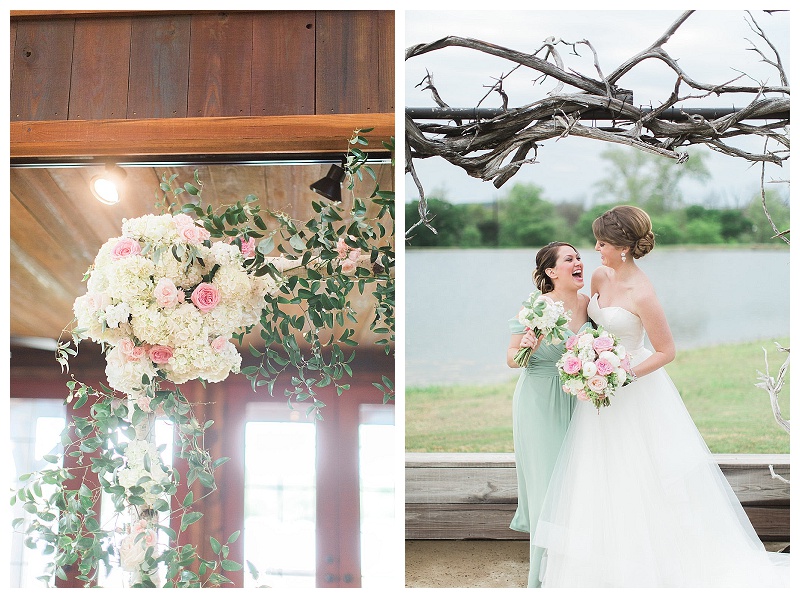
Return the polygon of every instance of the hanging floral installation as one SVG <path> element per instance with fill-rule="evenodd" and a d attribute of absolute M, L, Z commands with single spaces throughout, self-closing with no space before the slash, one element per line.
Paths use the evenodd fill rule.
<path fill-rule="evenodd" d="M 66 566 L 77 568 L 77 578 L 87 586 L 97 585 L 102 567 L 117 565 L 129 574 L 132 587 L 208 587 L 230 583 L 225 572 L 241 570 L 242 564 L 227 558 L 238 531 L 223 541 L 209 537 L 209 548 L 180 543 L 180 534 L 204 515 L 192 505 L 216 489 L 214 471 L 229 459 L 211 455 L 204 447 L 204 433 L 214 422 L 200 422 L 180 386 L 189 380 L 216 383 L 237 372 L 246 375 L 254 390 L 265 385 L 271 394 L 279 377 L 292 377 L 285 391 L 289 408 L 306 403 L 306 416 L 323 419 L 319 388 L 334 385 L 338 396 L 347 390 L 356 343 L 353 336 L 358 317 L 350 299 L 352 291 L 373 296 L 370 327 L 389 354 L 394 338 L 394 192 L 381 189 L 367 159 L 365 129 L 353 132 L 344 166 L 353 200 L 348 214 L 339 203 L 320 198 L 312 203 L 316 217 L 303 224 L 262 206 L 254 195 L 216 210 L 202 204 L 202 184 L 196 171 L 194 180 L 180 186 L 176 176 L 163 176 L 156 196 L 158 213 L 123 221 L 120 235 L 105 242 L 86 275 L 87 293 L 74 301 L 75 324 L 69 341 L 59 342 L 56 357 L 65 372 L 83 339 L 100 343 L 105 357 L 107 384 L 94 389 L 71 376 L 66 402 L 76 410 L 90 403 L 90 417 L 75 417 L 60 438 L 64 453 L 44 456 L 50 467 L 21 476 L 22 486 L 11 497 L 32 517 L 16 519 L 12 524 L 25 534 L 28 548 L 40 548 L 50 561 L 40 579 L 50 584 L 54 576 L 67 580 Z M 164 462 L 155 439 L 155 421 L 161 417 L 176 431 L 174 453 L 189 465 L 186 480 Z M 247 347 L 258 364 L 243 367 L 239 348 L 250 331 L 258 328 L 264 348 Z M 354 186 L 367 175 L 377 182 L 367 199 L 355 197 Z M 393 381 L 385 376 L 373 383 L 387 402 L 393 398 Z M 102 492 L 112 498 L 115 515 L 101 519 L 98 507 Z M 59 464 L 68 453 L 79 465 L 68 470 Z M 175 494 L 183 483 L 188 491 L 179 505 Z M 383 146 L 393 153 L 393 139 Z"/>

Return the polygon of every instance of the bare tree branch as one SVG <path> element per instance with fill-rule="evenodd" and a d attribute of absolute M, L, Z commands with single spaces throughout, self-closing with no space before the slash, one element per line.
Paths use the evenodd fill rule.
<path fill-rule="evenodd" d="M 531 149 L 537 150 L 542 141 L 575 136 L 624 145 L 670 158 L 680 163 L 688 158 L 685 148 L 699 144 L 721 153 L 755 163 L 780 165 L 789 158 L 788 119 L 776 120 L 773 115 L 789 112 L 789 85 L 779 54 L 750 14 L 749 26 L 776 56 L 770 57 L 750 42 L 763 61 L 779 71 L 781 86 L 769 86 L 761 82 L 750 85 L 740 84 L 745 74 L 720 84 L 705 83 L 694 80 L 663 47 L 672 36 L 689 18 L 693 11 L 686 11 L 653 43 L 604 76 L 596 51 L 588 40 L 568 42 L 549 36 L 535 53 L 529 54 L 475 39 L 449 36 L 430 43 L 414 45 L 406 49 L 406 60 L 449 47 L 460 47 L 503 58 L 515 66 L 494 81 L 481 103 L 494 91 L 501 95 L 503 108 L 497 116 L 483 119 L 476 116 L 446 123 L 417 122 L 406 117 L 407 172 L 411 173 L 420 194 L 420 213 L 426 226 L 431 225 L 424 193 L 412 161 L 437 156 L 460 167 L 471 176 L 492 182 L 497 189 L 515 175 L 522 165 L 537 162 L 527 157 Z M 654 110 L 633 105 L 633 92 L 619 88 L 616 84 L 623 75 L 650 58 L 662 61 L 676 73 L 676 82 L 671 96 Z M 713 119 L 692 115 L 679 123 L 664 117 L 665 112 L 687 99 L 732 93 L 751 95 L 749 104 L 729 115 Z M 521 68 L 531 69 L 539 74 L 534 81 L 551 77 L 559 83 L 543 99 L 514 108 L 508 108 L 509 99 L 503 85 L 508 76 Z M 557 48 L 561 44 L 570 46 L 575 55 L 577 45 L 586 45 L 593 54 L 596 79 L 567 68 Z M 730 144 L 733 139 L 760 136 L 783 149 L 779 151 L 747 152 Z M 437 105 L 446 107 L 429 71 L 418 87 L 430 90 Z M 581 124 L 598 111 L 611 112 L 614 118 L 608 126 Z M 753 125 L 753 119 L 771 117 Z M 693 91 L 681 95 L 682 86 Z M 565 91 L 566 85 L 576 89 L 571 93 Z"/>

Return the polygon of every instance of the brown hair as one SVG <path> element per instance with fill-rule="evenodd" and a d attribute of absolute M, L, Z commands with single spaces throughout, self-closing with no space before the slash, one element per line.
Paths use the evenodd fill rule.
<path fill-rule="evenodd" d="M 565 242 L 551 242 L 538 251 L 536 257 L 536 267 L 532 275 L 533 281 L 537 288 L 544 294 L 554 290 L 554 284 L 551 278 L 546 274 L 546 270 L 552 268 L 556 265 L 559 253 L 559 248 L 563 246 L 570 247 L 577 252 L 574 246 Z"/>
<path fill-rule="evenodd" d="M 655 236 L 652 230 L 652 224 L 650 218 L 646 212 L 635 206 L 623 205 L 612 208 L 593 221 L 592 225 L 593 233 L 597 240 L 605 242 L 617 247 L 629 247 L 631 256 L 636 259 L 641 258 L 652 250 L 655 244 Z"/>

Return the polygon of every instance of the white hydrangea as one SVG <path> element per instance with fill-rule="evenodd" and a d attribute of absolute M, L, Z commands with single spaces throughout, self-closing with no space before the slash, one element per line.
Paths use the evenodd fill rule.
<path fill-rule="evenodd" d="M 177 229 L 170 214 L 162 215 L 148 215 L 136 218 L 123 220 L 122 231 L 124 237 L 132 238 L 153 246 L 160 245 L 172 245 L 178 242 L 178 236 Z"/>
<path fill-rule="evenodd" d="M 109 305 L 104 309 L 106 324 L 109 328 L 118 328 L 121 323 L 127 322 L 130 315 L 130 307 L 126 302 L 122 302 L 115 305 Z"/>
<path fill-rule="evenodd" d="M 106 365 L 105 372 L 110 386 L 127 394 L 134 394 L 143 389 L 142 378 L 145 374 L 150 378 L 155 378 L 157 371 L 153 363 L 146 357 L 136 361 L 129 360 L 121 351 L 117 345 L 106 356 Z"/>

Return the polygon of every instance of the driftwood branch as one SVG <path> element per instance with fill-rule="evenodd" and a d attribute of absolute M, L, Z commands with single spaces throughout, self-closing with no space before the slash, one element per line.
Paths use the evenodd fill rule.
<path fill-rule="evenodd" d="M 569 43 L 550 36 L 533 55 L 467 37 L 449 36 L 430 43 L 414 45 L 406 49 L 406 61 L 448 47 L 461 47 L 502 58 L 515 65 L 505 74 L 496 78 L 482 102 L 494 91 L 501 95 L 503 107 L 496 116 L 483 119 L 477 117 L 440 123 L 420 122 L 406 116 L 406 171 L 411 174 L 419 193 L 420 225 L 431 227 L 423 186 L 414 168 L 414 160 L 438 156 L 461 168 L 469 175 L 492 183 L 498 188 L 510 179 L 522 165 L 536 162 L 527 155 L 532 150 L 536 151 L 542 141 L 574 136 L 625 145 L 682 162 L 688 158 L 686 147 L 704 145 L 715 151 L 755 163 L 780 165 L 789 158 L 788 119 L 766 119 L 753 124 L 753 119 L 789 112 L 789 84 L 779 53 L 750 14 L 748 24 L 768 50 L 762 50 L 750 40 L 761 60 L 776 69 L 780 78 L 780 86 L 757 82 L 747 86 L 748 77 L 743 73 L 725 83 L 703 83 L 692 78 L 664 48 L 667 41 L 689 18 L 694 11 L 686 11 L 651 45 L 619 65 L 607 76 L 603 75 L 595 49 L 587 39 Z M 654 110 L 633 104 L 634 91 L 618 88 L 617 83 L 621 77 L 649 59 L 661 60 L 677 75 L 673 94 Z M 710 119 L 695 114 L 677 122 L 663 117 L 665 111 L 688 99 L 713 95 L 719 97 L 732 93 L 749 95 L 751 102 L 731 114 Z M 508 108 L 509 98 L 502 84 L 509 74 L 520 69 L 530 69 L 537 73 L 535 82 L 551 77 L 557 84 L 543 99 L 514 108 Z M 567 68 L 558 48 L 559 44 L 569 46 L 575 55 L 577 45 L 586 45 L 594 55 L 595 76 L 587 76 Z M 731 144 L 736 138 L 760 136 L 778 148 L 757 153 L 745 151 Z M 419 86 L 430 92 L 438 106 L 446 107 L 429 71 Z M 599 111 L 614 115 L 607 127 L 581 123 L 594 121 L 583 117 Z M 681 88 L 690 91 L 681 95 Z"/>
<path fill-rule="evenodd" d="M 789 348 L 785 348 L 775 343 L 780 352 L 786 352 L 787 356 L 778 373 L 777 379 L 769 375 L 769 366 L 766 348 L 764 349 L 765 361 L 765 372 L 758 372 L 760 382 L 756 384 L 756 387 L 766 390 L 769 395 L 772 409 L 776 421 L 788 434 L 790 431 L 790 422 L 782 417 L 778 401 L 778 396 L 783 387 L 785 377 L 788 370 L 790 354 Z"/>

